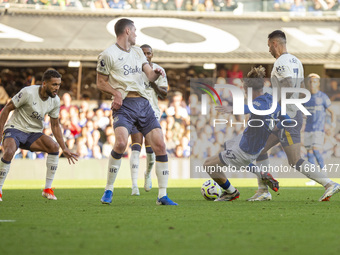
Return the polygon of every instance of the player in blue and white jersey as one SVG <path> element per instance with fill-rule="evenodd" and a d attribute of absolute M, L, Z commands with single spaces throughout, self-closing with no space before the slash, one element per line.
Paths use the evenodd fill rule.
<path fill-rule="evenodd" d="M 246 105 L 245 113 L 251 113 L 249 123 L 253 124 L 249 125 L 242 134 L 230 140 L 225 143 L 225 150 L 221 152 L 217 155 L 209 158 L 205 161 L 204 166 L 209 174 L 224 190 L 223 194 L 217 199 L 214 201 L 232 201 L 239 197 L 239 191 L 232 186 L 226 176 L 222 171 L 215 171 L 218 165 L 219 167 L 227 166 L 236 167 L 237 170 L 247 166 L 256 160 L 256 159 L 263 149 L 270 134 L 282 128 L 283 128 L 280 121 L 276 126 L 276 119 L 289 119 L 289 116 L 280 116 L 280 107 L 278 103 L 275 111 L 271 114 L 262 116 L 252 114 Z M 256 110 L 267 110 L 271 108 L 273 101 L 272 95 L 265 93 L 263 95 L 263 88 L 265 72 L 265 68 L 261 66 L 257 68 L 252 68 L 244 82 L 245 92 L 249 86 L 253 89 L 252 95 L 253 105 Z M 254 165 L 249 165 L 253 168 L 252 172 L 256 174 L 260 178 L 262 178 L 260 169 Z M 270 177 L 276 191 L 278 188 L 278 184 L 276 180 L 272 178 L 268 172 L 267 175 L 267 179 Z M 227 112 L 229 111 L 228 107 L 221 106 L 215 108 L 221 112 Z"/>
<path fill-rule="evenodd" d="M 311 171 L 311 169 L 317 168 L 309 162 L 301 158 L 300 152 L 301 146 L 301 129 L 303 120 L 302 113 L 295 105 L 292 104 L 287 106 L 287 114 L 297 122 L 297 125 L 293 127 L 284 128 L 283 132 L 271 134 L 268 139 L 265 147 L 257 159 L 257 163 L 260 167 L 265 166 L 268 170 L 269 168 L 268 150 L 280 142 L 287 156 L 289 165 L 293 167 L 309 178 L 324 186 L 325 190 L 324 194 L 320 197 L 319 201 L 328 201 L 331 196 L 340 191 L 340 184 L 334 182 L 328 178 L 320 171 Z M 277 87 L 279 90 L 278 97 L 280 102 L 281 88 L 285 87 L 292 88 L 303 88 L 304 86 L 303 79 L 304 75 L 303 67 L 299 59 L 287 52 L 286 41 L 286 37 L 284 32 L 280 30 L 276 30 L 268 35 L 268 43 L 269 51 L 276 60 L 271 75 L 271 80 L 273 87 Z M 250 200 L 262 201 L 261 194 L 266 187 L 259 178 L 259 190 Z M 299 93 L 292 93 L 287 94 L 288 98 L 299 98 Z"/>
<path fill-rule="evenodd" d="M 99 54 L 97 66 L 97 86 L 100 91 L 110 94 L 113 98 L 112 107 L 111 107 L 114 120 L 115 142 L 109 161 L 107 173 L 107 182 L 104 193 L 101 199 L 101 203 L 108 204 L 112 202 L 114 183 L 121 165 L 121 158 L 126 148 L 129 135 L 134 125 L 142 133 L 144 137 L 150 141 L 151 147 L 156 155 L 156 173 L 158 180 L 159 189 L 156 204 L 161 205 L 178 205 L 167 197 L 167 188 L 169 172 L 168 167 L 168 158 L 165 143 L 160 125 L 149 102 L 149 98 L 146 92 L 142 74 L 145 73 L 149 81 L 153 82 L 157 80 L 160 75 L 165 75 L 162 69 L 158 68 L 154 70 L 151 68 L 142 50 L 138 47 L 134 46 L 136 42 L 136 28 L 133 21 L 124 18 L 117 21 L 115 25 L 115 33 L 117 38 L 117 42 Z"/>
<path fill-rule="evenodd" d="M 304 139 L 304 146 L 306 147 L 308 160 L 310 163 L 315 164 L 315 157 L 321 169 L 325 167 L 324 160 L 322 156 L 322 148 L 324 144 L 324 127 L 326 119 L 327 111 L 331 117 L 332 126 L 335 127 L 336 115 L 334 111 L 330 109 L 331 102 L 328 96 L 324 93 L 320 91 L 320 76 L 314 73 L 310 73 L 308 77 L 308 82 L 311 93 L 311 99 L 306 103 L 304 105 L 306 108 L 312 115 L 307 116 L 305 128 Z M 308 185 L 314 185 L 317 183 L 313 180 L 306 183 Z"/>

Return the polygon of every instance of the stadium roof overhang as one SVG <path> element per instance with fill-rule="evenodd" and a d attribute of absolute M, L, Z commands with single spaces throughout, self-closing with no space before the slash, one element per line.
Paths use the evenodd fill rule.
<path fill-rule="evenodd" d="M 169 12 L 155 13 L 135 12 L 76 12 L 30 11 L 17 9 L 4 15 L 0 16 L 0 63 L 26 61 L 62 61 L 77 60 L 85 62 L 95 62 L 98 54 L 115 41 L 113 26 L 116 20 L 124 16 L 134 20 L 137 30 L 137 44 L 150 44 L 154 50 L 154 61 L 162 63 L 194 64 L 205 63 L 273 63 L 274 59 L 268 51 L 267 42 L 267 34 L 274 30 L 281 29 L 286 32 L 288 39 L 288 50 L 300 58 L 304 64 L 323 64 L 331 66 L 340 66 L 340 35 L 339 18 L 291 18 L 276 16 L 265 16 L 261 13 L 245 16 L 232 16 L 228 14 L 200 14 Z"/>

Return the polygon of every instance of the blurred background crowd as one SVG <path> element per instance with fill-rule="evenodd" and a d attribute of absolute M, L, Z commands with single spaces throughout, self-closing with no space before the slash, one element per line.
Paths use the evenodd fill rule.
<path fill-rule="evenodd" d="M 244 10 L 249 11 L 269 11 L 290 12 L 292 16 L 304 16 L 308 12 L 312 13 L 315 15 L 322 15 L 322 12 L 326 11 L 335 11 L 339 10 L 340 0 L 259 0 L 255 1 L 247 0 L 0 0 L 0 3 L 8 3 L 23 4 L 37 8 L 48 8 L 48 7 L 81 9 L 85 8 L 98 9 L 110 9 L 127 10 L 131 9 L 140 10 L 153 10 L 186 11 L 217 12 L 229 12 L 242 13 Z"/>
<path fill-rule="evenodd" d="M 227 66 L 219 65 L 213 75 L 211 70 L 207 70 L 191 68 L 178 70 L 174 69 L 166 69 L 169 86 L 169 91 L 167 99 L 158 101 L 161 112 L 161 119 L 160 123 L 164 136 L 169 156 L 179 158 L 192 156 L 197 157 L 207 157 L 217 154 L 221 149 L 225 141 L 243 132 L 244 128 L 243 124 L 229 125 L 231 124 L 213 126 L 212 119 L 227 119 L 228 121 L 239 122 L 247 121 L 247 116 L 222 115 L 215 111 L 214 107 L 208 107 L 208 115 L 201 115 L 200 95 L 192 90 L 192 79 L 204 79 L 215 77 L 210 83 L 231 84 L 243 89 L 243 72 L 238 64 Z M 81 99 L 76 101 L 77 87 L 77 73 L 67 68 L 56 68 L 63 76 L 59 95 L 61 99 L 60 115 L 59 119 L 67 146 L 73 151 L 78 153 L 81 158 L 92 158 L 101 159 L 109 156 L 115 140 L 111 110 L 111 98 L 97 90 L 95 82 L 96 73 L 94 68 L 84 72 L 81 87 Z M 33 84 L 41 84 L 42 72 L 46 69 L 12 68 L 0 70 L 0 109 L 23 87 Z M 340 157 L 340 136 L 339 129 L 331 127 L 329 117 L 325 126 L 325 136 L 324 153 L 326 158 L 331 156 Z M 340 89 L 338 85 L 338 79 L 331 77 L 322 81 L 322 90 L 328 94 L 332 101 L 340 101 Z M 32 159 L 43 158 L 47 155 L 27 151 L 19 149 L 15 158 L 27 158 Z M 223 89 L 217 89 L 224 104 L 232 104 L 232 99 L 230 91 Z M 277 146 L 271 150 L 271 157 L 286 157 L 281 147 Z M 44 134 L 52 136 L 49 117 L 47 116 L 44 121 Z M 264 92 L 270 92 L 271 86 L 269 78 L 265 84 Z M 128 156 L 130 152 L 130 143 L 124 156 Z M 145 156 L 144 148 L 141 156 Z M 305 153 L 304 146 L 301 153 Z"/>

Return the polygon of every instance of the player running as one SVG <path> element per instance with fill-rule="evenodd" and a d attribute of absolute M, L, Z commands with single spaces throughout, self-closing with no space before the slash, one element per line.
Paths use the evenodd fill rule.
<path fill-rule="evenodd" d="M 150 82 L 144 72 L 143 74 L 142 74 L 146 91 L 146 93 L 149 97 L 149 101 L 155 113 L 157 120 L 160 121 L 160 110 L 158 104 L 158 97 L 164 98 L 167 96 L 168 82 L 166 76 L 161 76 L 154 82 Z M 143 136 L 141 132 L 140 133 L 135 125 L 132 129 L 131 134 L 132 144 L 131 148 L 132 150 L 130 158 L 130 165 L 132 184 L 132 191 L 131 195 L 135 195 L 136 196 L 140 195 L 137 183 L 139 166 L 139 160 L 141 148 L 143 141 Z M 147 192 L 151 190 L 152 186 L 151 171 L 154 165 L 155 161 L 155 155 L 152 149 L 149 141 L 145 139 L 145 145 L 147 158 L 146 167 L 146 171 L 144 174 L 144 188 Z M 165 75 L 165 72 L 163 68 L 155 63 L 152 63 L 153 53 L 151 46 L 145 44 L 140 47 L 146 57 L 149 64 L 153 70 L 162 69 Z"/>
<path fill-rule="evenodd" d="M 316 169 L 315 166 L 301 158 L 300 152 L 301 144 L 301 133 L 300 135 L 303 120 L 301 111 L 294 104 L 287 104 L 287 114 L 297 122 L 297 126 L 285 128 L 278 134 L 274 133 L 269 136 L 265 147 L 257 159 L 257 164 L 269 168 L 268 150 L 280 142 L 288 158 L 289 165 L 293 167 L 309 178 L 315 181 L 325 187 L 325 193 L 320 197 L 319 201 L 328 201 L 331 196 L 340 191 L 340 184 L 334 182 L 325 176 L 322 172 L 316 171 L 311 171 L 311 169 Z M 299 88 L 304 87 L 303 78 L 304 80 L 304 70 L 302 64 L 298 58 L 288 53 L 286 46 L 286 35 L 280 30 L 276 30 L 268 35 L 268 43 L 269 51 L 276 60 L 273 67 L 271 75 L 271 80 L 273 87 L 278 87 L 278 99 L 280 102 L 281 88 L 285 87 L 294 88 Z M 266 189 L 266 185 L 259 180 L 259 189 L 255 195 L 251 198 L 258 201 L 263 201 L 262 196 Z M 291 93 L 287 98 L 295 99 L 299 98 L 299 93 Z"/>
<path fill-rule="evenodd" d="M 169 173 L 168 166 L 168 158 L 162 132 L 160 125 L 148 100 L 143 81 L 142 73 L 144 72 L 149 80 L 153 82 L 157 80 L 160 75 L 164 75 L 163 70 L 158 68 L 154 70 L 151 68 L 143 52 L 140 48 L 135 46 L 136 36 L 136 29 L 132 20 L 126 19 L 119 19 L 115 25 L 115 33 L 117 38 L 117 42 L 99 54 L 97 68 L 97 83 L 98 89 L 113 96 L 112 108 L 112 112 L 114 120 L 115 142 L 109 161 L 107 177 L 107 182 L 104 194 L 101 199 L 101 203 L 108 204 L 112 202 L 114 183 L 121 165 L 121 158 L 126 148 L 129 134 L 131 133 L 133 126 L 137 126 L 137 128 L 150 143 L 151 147 L 156 155 L 156 173 L 158 180 L 159 188 L 158 197 L 155 204 L 162 205 L 178 205 L 167 197 L 167 186 Z"/>
<path fill-rule="evenodd" d="M 324 128 L 327 111 L 330 113 L 332 126 L 335 127 L 336 125 L 336 115 L 334 111 L 330 109 L 331 102 L 328 96 L 324 93 L 320 91 L 320 76 L 314 73 L 308 74 L 308 83 L 310 88 L 311 94 L 311 99 L 306 103 L 304 105 L 306 108 L 312 115 L 307 116 L 304 135 L 304 146 L 306 147 L 308 160 L 310 163 L 315 164 L 315 157 L 320 167 L 320 169 L 324 169 L 324 160 L 322 154 L 322 148 L 324 144 Z M 314 185 L 317 183 L 312 180 L 306 183 L 308 185 Z"/>
<path fill-rule="evenodd" d="M 252 168 L 252 172 L 254 173 L 275 191 L 277 191 L 279 187 L 278 183 L 269 173 L 261 174 L 260 169 L 256 166 L 251 164 L 258 156 L 264 147 L 267 139 L 271 133 L 283 128 L 280 122 L 274 127 L 275 119 L 289 119 L 289 116 L 279 116 L 280 109 L 280 105 L 278 104 L 275 111 L 269 115 L 259 116 L 250 112 L 248 107 L 246 106 L 245 113 L 251 113 L 249 121 L 253 121 L 253 126 L 248 126 L 242 134 L 230 140 L 225 143 L 225 150 L 221 152 L 216 156 L 211 157 L 206 160 L 204 164 L 204 169 L 214 169 L 217 165 L 221 167 L 226 166 L 232 166 L 241 169 L 246 166 L 251 165 L 248 167 Z M 261 66 L 251 70 L 244 81 L 244 87 L 247 94 L 247 87 L 252 88 L 253 92 L 252 93 L 253 105 L 256 110 L 267 110 L 271 108 L 273 101 L 272 95 L 263 92 L 263 88 L 265 73 L 265 68 Z M 226 176 L 224 172 L 208 172 L 209 174 L 224 190 L 221 196 L 214 201 L 231 201 L 237 199 L 241 193 L 237 189 L 232 186 Z M 229 112 L 229 107 L 221 106 L 215 108 L 221 112 Z M 259 127 L 261 122 L 263 125 Z M 287 124 L 290 122 L 286 120 Z"/>
<path fill-rule="evenodd" d="M 0 163 L 0 201 L 2 201 L 2 188 L 7 175 L 10 169 L 10 164 L 17 149 L 20 148 L 32 151 L 39 151 L 48 153 L 46 164 L 47 170 L 45 188 L 42 193 L 42 196 L 51 200 L 58 200 L 51 187 L 57 169 L 59 157 L 59 145 L 70 164 L 77 160 L 78 155 L 70 151 L 66 146 L 64 142 L 58 118 L 59 116 L 60 100 L 57 94 L 61 84 L 61 75 L 55 70 L 47 70 L 43 75 L 43 84 L 40 86 L 34 85 L 24 88 L 12 98 L 12 100 L 5 106 L 0 115 L 0 134 L 3 134 L 3 147 L 4 153 Z M 57 143 L 50 137 L 42 133 L 43 129 L 43 121 L 46 114 L 50 115 L 51 126 L 52 132 L 56 139 Z M 14 110 L 13 114 L 6 124 L 9 113 Z"/>

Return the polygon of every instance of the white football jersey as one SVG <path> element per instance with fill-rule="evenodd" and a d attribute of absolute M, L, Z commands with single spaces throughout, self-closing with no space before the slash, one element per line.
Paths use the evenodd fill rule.
<path fill-rule="evenodd" d="M 36 85 L 32 85 L 24 88 L 15 95 L 11 100 L 16 108 L 10 118 L 6 124 L 4 129 L 13 128 L 17 129 L 23 132 L 28 133 L 34 132 L 34 133 L 43 131 L 43 121 L 46 114 L 47 114 L 52 118 L 58 118 L 60 109 L 60 99 L 57 95 L 54 99 L 50 97 L 44 101 L 40 98 L 39 94 L 39 90 L 40 86 Z"/>
<path fill-rule="evenodd" d="M 298 58 L 293 55 L 288 53 L 282 54 L 275 62 L 271 74 L 272 86 L 280 86 L 280 84 L 276 84 L 274 77 L 276 77 L 279 82 L 286 78 L 291 77 L 293 82 L 293 88 L 300 88 L 302 83 L 304 79 L 304 70 L 303 66 L 301 62 Z M 295 105 L 289 104 L 287 106 L 287 113 L 290 117 L 294 118 L 298 109 Z M 294 93 L 291 98 L 299 98 L 299 93 Z"/>
<path fill-rule="evenodd" d="M 158 104 L 158 96 L 154 89 L 152 88 L 148 79 L 144 72 L 143 74 L 144 83 L 146 90 L 146 92 L 148 96 L 149 101 L 155 113 L 158 120 L 160 119 L 160 110 Z M 161 88 L 168 88 L 168 84 L 167 77 L 159 76 L 159 77 L 155 82 L 156 85 Z M 160 66 L 154 63 L 152 63 L 152 67 L 154 71 L 157 68 L 159 68 L 163 70 L 165 74 L 165 72 L 164 69 Z"/>
<path fill-rule="evenodd" d="M 142 50 L 138 47 L 134 46 L 128 51 L 121 48 L 115 43 L 98 55 L 97 72 L 109 76 L 109 82 L 112 87 L 117 90 L 121 92 L 124 100 L 129 91 L 133 91 L 138 92 L 142 97 L 149 98 L 146 94 L 142 76 L 143 72 L 143 64 L 149 64 Z"/>

